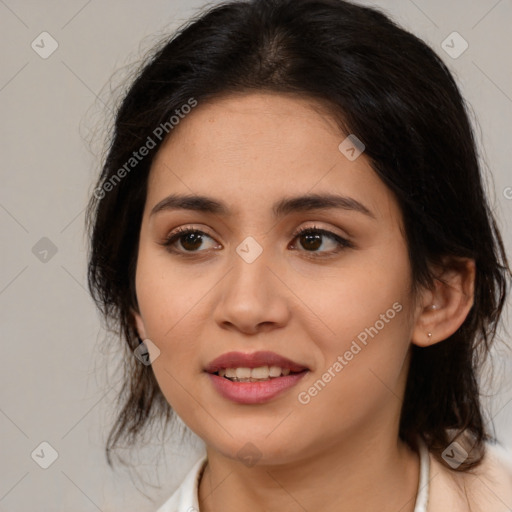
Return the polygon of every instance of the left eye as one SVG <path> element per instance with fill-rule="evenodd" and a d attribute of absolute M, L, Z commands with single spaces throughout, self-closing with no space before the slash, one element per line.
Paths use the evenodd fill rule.
<path fill-rule="evenodd" d="M 301 238 L 301 246 L 306 250 L 302 252 L 332 254 L 337 253 L 346 248 L 353 247 L 352 243 L 346 239 L 330 231 L 315 227 L 302 228 L 293 235 L 293 240 Z M 214 240 L 209 235 L 200 230 L 189 228 L 178 228 L 166 238 L 162 245 L 168 248 L 170 252 L 181 254 L 203 252 L 198 250 L 202 245 L 204 237 Z M 318 251 L 324 244 L 323 238 L 329 239 L 335 249 Z M 179 242 L 184 251 L 178 249 L 174 246 Z"/>
<path fill-rule="evenodd" d="M 306 241 L 300 245 L 306 248 L 306 252 L 318 252 L 317 249 L 323 245 L 322 238 L 328 238 L 336 248 L 332 250 L 322 251 L 319 252 L 324 252 L 328 254 L 333 254 L 338 252 L 345 248 L 353 246 L 348 240 L 338 235 L 327 230 L 315 227 L 308 227 L 300 230 L 294 235 L 294 239 L 301 238 Z"/>

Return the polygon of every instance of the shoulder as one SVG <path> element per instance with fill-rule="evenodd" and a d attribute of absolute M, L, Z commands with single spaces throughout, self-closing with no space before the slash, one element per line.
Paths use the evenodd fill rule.
<path fill-rule="evenodd" d="M 194 464 L 182 482 L 169 499 L 164 502 L 156 512 L 199 512 L 198 497 L 198 487 L 199 479 L 207 459 L 206 454 L 204 454 Z"/>
<path fill-rule="evenodd" d="M 475 469 L 474 476 L 471 475 L 470 482 L 475 486 L 475 490 L 481 497 L 483 509 L 490 512 L 496 510 L 490 506 L 495 506 L 497 511 L 505 508 L 509 511 L 512 507 L 512 453 L 499 444 L 486 444 L 486 453 L 481 465 Z"/>
<path fill-rule="evenodd" d="M 431 507 L 429 511 L 435 512 L 443 510 L 450 510 L 454 512 L 500 512 L 512 510 L 512 453 L 499 444 L 486 443 L 484 456 L 481 463 L 475 468 L 466 472 L 459 472 L 448 469 L 431 456 Z"/>

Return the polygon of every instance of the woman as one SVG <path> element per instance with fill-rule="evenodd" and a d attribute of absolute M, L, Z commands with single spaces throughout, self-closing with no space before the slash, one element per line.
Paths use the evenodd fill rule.
<path fill-rule="evenodd" d="M 152 419 L 176 415 L 205 442 L 206 452 L 159 512 L 184 511 L 306 510 L 341 511 L 500 511 L 512 506 L 512 468 L 493 441 L 480 404 L 477 372 L 495 337 L 511 274 L 500 235 L 484 193 L 472 130 L 461 95 L 449 71 L 431 49 L 376 10 L 337 0 L 251 0 L 221 3 L 193 20 L 157 51 L 132 84 L 118 112 L 110 150 L 89 207 L 91 234 L 89 286 L 107 321 L 118 328 L 127 345 L 125 404 L 110 435 L 107 452 L 126 436 L 133 440 Z"/>

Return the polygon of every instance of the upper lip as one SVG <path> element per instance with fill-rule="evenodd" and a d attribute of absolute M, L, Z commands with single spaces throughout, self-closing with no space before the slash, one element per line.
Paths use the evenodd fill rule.
<path fill-rule="evenodd" d="M 267 351 L 260 351 L 252 353 L 230 352 L 221 355 L 209 363 L 205 369 L 206 373 L 217 373 L 220 369 L 233 368 L 255 368 L 265 366 L 277 366 L 281 368 L 287 368 L 294 372 L 298 372 L 309 369 L 308 368 L 287 358 L 273 352 Z"/>

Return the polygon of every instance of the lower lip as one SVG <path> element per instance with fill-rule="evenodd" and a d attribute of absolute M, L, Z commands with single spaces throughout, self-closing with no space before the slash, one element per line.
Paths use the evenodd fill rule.
<path fill-rule="evenodd" d="M 308 371 L 306 370 L 301 372 L 271 379 L 259 382 L 233 382 L 226 378 L 213 374 L 208 374 L 215 389 L 225 398 L 240 404 L 258 404 L 266 402 L 296 385 L 304 376 Z"/>

